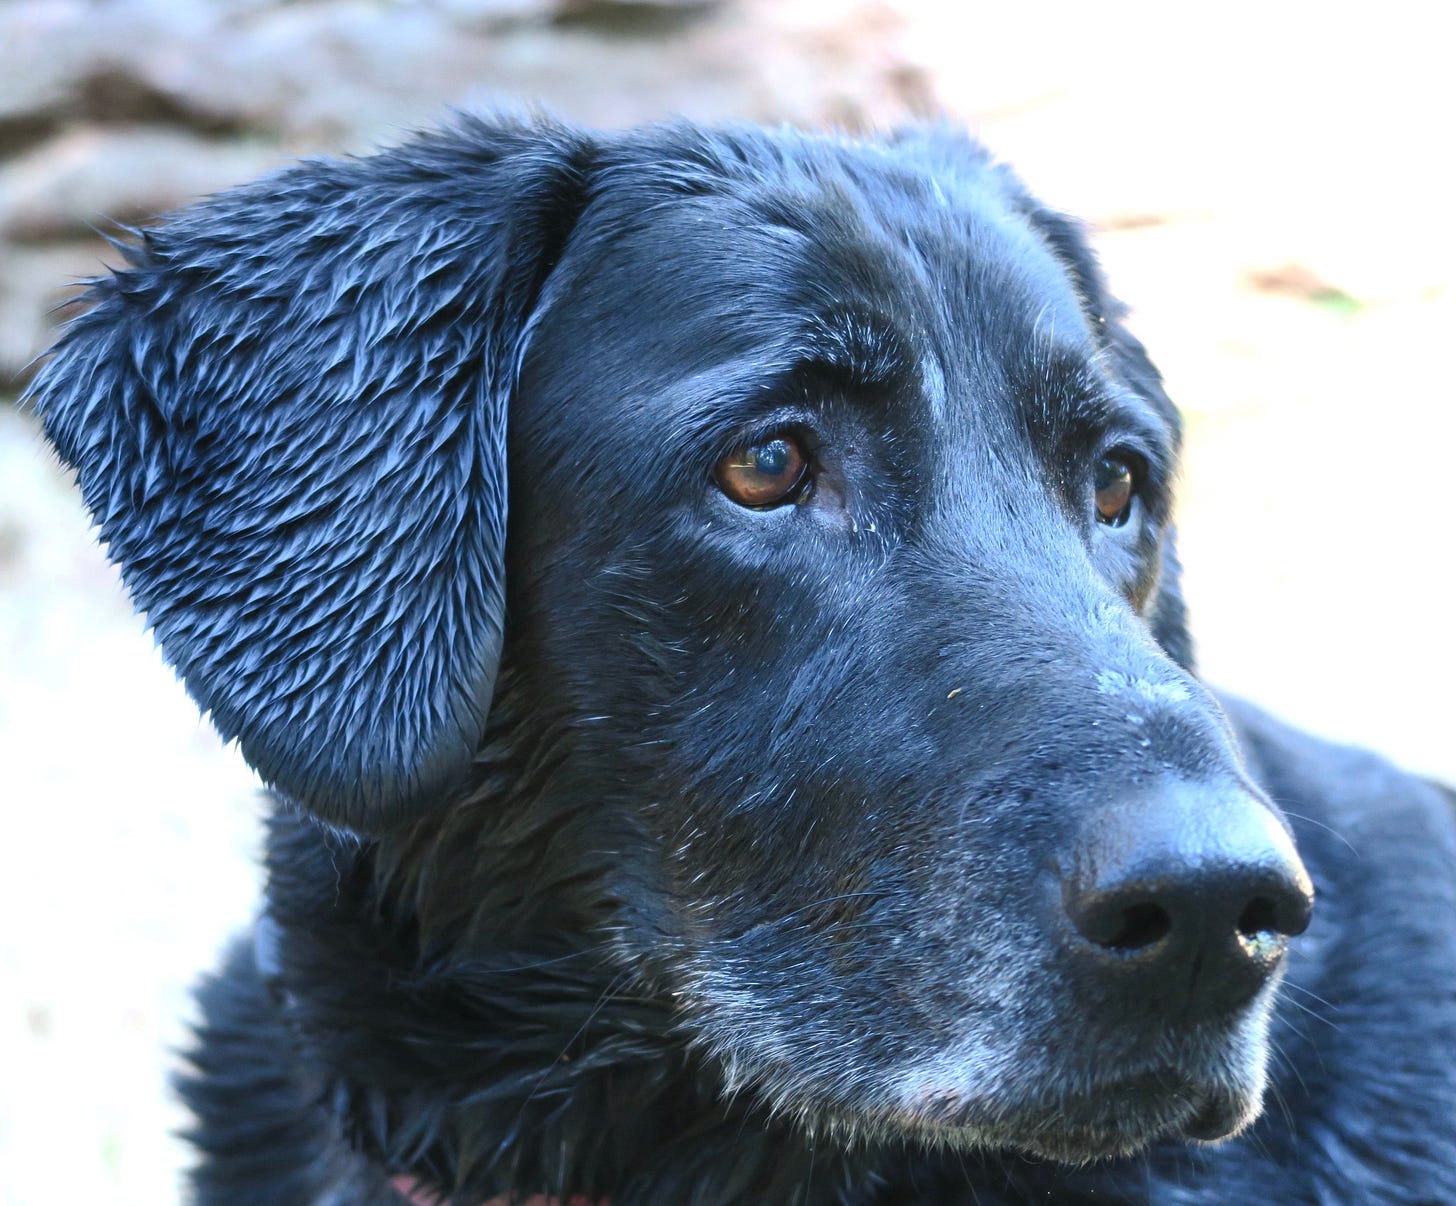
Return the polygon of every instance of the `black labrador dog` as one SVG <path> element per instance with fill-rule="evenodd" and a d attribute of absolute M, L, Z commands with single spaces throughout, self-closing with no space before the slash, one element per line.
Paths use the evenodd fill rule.
<path fill-rule="evenodd" d="M 205 1020 L 185 1093 L 197 1116 L 197 1199 L 206 1204 L 759 1203 L 1456 1203 L 1456 834 L 1450 797 L 1367 756 L 1302 737 L 1246 707 L 1217 703 L 1194 676 L 1169 522 L 1179 420 L 1074 222 L 1048 210 L 965 136 L 937 127 L 880 139 L 675 125 L 601 136 L 546 123 L 468 120 L 370 159 L 310 163 L 190 208 L 124 246 L 128 267 L 93 285 L 32 393 L 136 599 L 193 696 L 276 790 L 264 920 L 203 992 Z"/>

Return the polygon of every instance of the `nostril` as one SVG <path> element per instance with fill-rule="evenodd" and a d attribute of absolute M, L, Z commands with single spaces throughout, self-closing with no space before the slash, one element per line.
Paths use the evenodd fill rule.
<path fill-rule="evenodd" d="M 1238 919 L 1237 926 L 1240 936 L 1247 938 L 1272 937 L 1282 939 L 1303 933 L 1310 923 L 1313 897 L 1306 878 L 1302 883 L 1296 878 L 1290 878 L 1289 883 L 1268 884 L 1268 894 L 1255 895 L 1248 901 Z"/>
<path fill-rule="evenodd" d="M 1168 935 L 1172 926 L 1171 918 L 1166 910 L 1154 902 L 1143 902 L 1122 910 L 1121 925 L 1112 936 L 1100 944 L 1111 950 L 1132 953 L 1155 945 Z"/>
<path fill-rule="evenodd" d="M 1087 892 L 1070 894 L 1066 903 L 1068 913 L 1078 933 L 1095 946 L 1116 954 L 1133 954 L 1155 946 L 1170 934 L 1174 925 L 1173 917 L 1163 905 L 1141 893 L 1120 892 L 1106 893 Z"/>
<path fill-rule="evenodd" d="M 1254 938 L 1264 935 L 1284 932 L 1279 923 L 1278 910 L 1275 902 L 1265 897 L 1256 897 L 1249 903 L 1240 916 L 1237 923 L 1239 932 L 1245 937 Z"/>

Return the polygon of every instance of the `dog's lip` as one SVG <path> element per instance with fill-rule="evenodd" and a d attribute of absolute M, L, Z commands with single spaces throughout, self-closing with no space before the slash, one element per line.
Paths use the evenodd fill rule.
<path fill-rule="evenodd" d="M 1166 1135 L 1193 1141 L 1217 1142 L 1238 1133 L 1258 1113 L 1256 1100 L 1227 1086 L 1199 1080 L 1178 1069 L 1164 1068 L 1111 1078 L 1076 1094 L 1043 1099 L 1009 1116 L 1002 1112 L 994 1141 L 1047 1158 L 1077 1162 L 1127 1153 Z M 900 1113 L 899 1121 L 909 1129 L 951 1140 L 963 1135 L 979 1146 L 989 1137 L 977 1103 L 950 1091 L 928 1094 Z"/>
<path fill-rule="evenodd" d="M 1195 1113 L 1175 1128 L 1175 1133 L 1188 1140 L 1213 1143 L 1221 1141 L 1239 1133 L 1252 1119 L 1256 1112 L 1251 1104 L 1228 1092 L 1213 1092 L 1203 1096 Z"/>

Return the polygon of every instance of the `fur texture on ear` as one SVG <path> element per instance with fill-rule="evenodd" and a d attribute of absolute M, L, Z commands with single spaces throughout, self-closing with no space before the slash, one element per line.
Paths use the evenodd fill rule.
<path fill-rule="evenodd" d="M 503 636 L 506 413 L 537 297 L 585 202 L 590 144 L 563 128 L 461 120 L 453 129 L 364 160 L 311 162 L 197 205 L 144 234 L 123 252 L 131 266 L 94 282 L 30 391 L 51 442 L 77 473 L 85 500 L 137 603 L 195 699 L 267 781 L 332 824 L 375 833 L 427 808 L 468 765 L 483 731 Z"/>

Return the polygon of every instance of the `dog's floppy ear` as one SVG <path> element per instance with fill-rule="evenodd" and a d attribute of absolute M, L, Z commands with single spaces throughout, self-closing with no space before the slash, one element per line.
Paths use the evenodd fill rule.
<path fill-rule="evenodd" d="M 131 267 L 90 284 L 87 311 L 70 323 L 30 391 L 51 441 L 75 471 L 102 538 L 188 690 L 265 779 L 328 822 L 373 833 L 425 809 L 469 763 L 483 731 L 503 638 L 506 410 L 538 294 L 585 201 L 587 142 L 561 128 L 463 121 L 454 129 L 363 160 L 311 162 L 187 209 L 124 250 Z"/>
<path fill-rule="evenodd" d="M 1181 416 L 1163 387 L 1162 377 L 1141 343 L 1123 323 L 1127 308 L 1108 291 L 1102 270 L 1080 223 L 1023 195 L 1023 211 L 1069 272 L 1095 327 L 1111 368 L 1118 378 L 1152 407 L 1167 424 L 1176 444 L 1181 438 Z M 1193 671 L 1194 651 L 1181 590 L 1181 568 L 1177 555 L 1172 525 L 1163 534 L 1158 585 L 1147 614 L 1155 637 L 1167 653 L 1184 668 Z"/>

